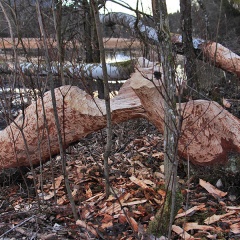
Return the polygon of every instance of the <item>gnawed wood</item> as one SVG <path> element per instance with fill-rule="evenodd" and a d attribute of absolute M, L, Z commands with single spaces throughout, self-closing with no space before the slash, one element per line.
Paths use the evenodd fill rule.
<path fill-rule="evenodd" d="M 178 105 L 178 109 L 181 109 L 183 113 L 183 124 L 178 151 L 180 156 L 190 160 L 193 163 L 199 165 L 208 165 L 216 163 L 226 163 L 228 152 L 240 152 L 240 120 L 235 117 L 215 102 L 202 100 L 196 100 Z M 48 160 L 50 156 L 59 153 L 59 149 L 53 112 L 50 92 L 47 92 L 44 97 L 44 103 L 51 144 L 51 148 L 49 153 L 47 138 L 47 133 L 44 122 L 42 102 L 41 99 L 29 106 L 24 113 L 18 116 L 13 123 L 0 133 L 0 169 L 21 166 L 28 166 L 30 163 L 35 164 Z M 103 128 L 106 126 L 105 106 L 103 100 L 95 99 L 77 87 L 64 86 L 55 90 L 59 117 L 64 134 L 65 146 L 66 147 L 93 132 Z M 155 85 L 144 77 L 142 73 L 136 72 L 132 76 L 123 86 L 119 92 L 119 95 L 111 100 L 112 114 L 112 119 L 113 123 L 118 123 L 131 119 L 141 117 L 147 118 L 163 133 L 164 115 L 163 100 L 161 94 L 161 87 L 159 82 L 155 81 Z M 152 68 L 144 69 L 145 74 L 149 79 L 153 79 Z M 23 136 L 24 135 L 29 152 L 27 154 Z"/>
<path fill-rule="evenodd" d="M 30 161 L 34 164 L 38 164 L 49 159 L 49 150 L 47 140 L 47 133 L 44 122 L 42 103 L 40 99 L 28 107 L 25 112 L 17 117 L 13 123 L 3 130 L 0 134 L 0 143 L 1 147 L 0 154 L 0 169 L 21 166 L 28 166 Z M 65 147 L 77 141 L 85 136 L 106 126 L 106 115 L 104 101 L 99 99 L 94 99 L 88 94 L 76 87 L 66 86 L 55 89 L 58 113 L 61 125 L 65 135 Z M 146 116 L 139 100 L 134 93 L 127 82 L 121 90 L 118 96 L 113 99 L 111 104 L 112 110 L 112 117 L 113 123 L 119 123 L 131 119 Z M 59 154 L 59 147 L 57 137 L 50 92 L 47 92 L 44 97 L 44 103 L 47 120 L 47 124 L 49 131 L 49 136 L 51 143 L 51 155 Z M 23 129 L 23 133 L 29 150 L 29 159 L 28 159 L 23 137 L 17 126 Z"/>
<path fill-rule="evenodd" d="M 234 74 L 236 74 L 239 78 L 240 76 L 240 57 L 229 49 L 218 43 L 209 41 L 210 42 L 203 43 L 201 47 L 203 55 L 215 66 L 222 69 Z"/>
<path fill-rule="evenodd" d="M 217 163 L 226 163 L 228 152 L 240 152 L 240 120 L 224 109 L 217 102 L 202 100 L 197 100 L 195 101 L 191 101 L 178 105 L 178 109 L 182 111 L 183 119 L 181 137 L 180 136 L 178 151 L 180 156 L 190 160 L 193 163 L 199 165 L 207 165 Z M 154 85 L 152 81 L 147 80 L 140 72 L 135 72 L 131 78 L 131 86 L 139 97 L 144 108 L 147 111 L 149 120 L 158 128 L 160 132 L 163 132 L 164 122 L 164 101 L 161 95 L 161 87 L 159 82 L 155 81 Z M 156 88 L 157 85 L 158 91 Z"/>

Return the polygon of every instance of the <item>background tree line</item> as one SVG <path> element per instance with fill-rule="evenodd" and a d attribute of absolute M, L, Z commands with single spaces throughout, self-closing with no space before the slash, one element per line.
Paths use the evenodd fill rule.
<path fill-rule="evenodd" d="M 240 25 L 239 26 L 240 19 L 240 9 L 238 1 L 220 0 L 197 0 L 192 2 L 193 35 L 200 38 L 218 41 L 238 54 L 240 51 L 239 47 Z M 10 0 L 2 2 L 6 5 L 7 11 L 11 17 L 12 24 L 15 37 L 39 37 L 38 24 L 36 14 L 35 0 Z M 90 18 L 86 21 L 89 16 L 91 6 L 87 0 L 74 0 L 70 5 L 63 4 L 61 11 L 62 17 L 62 29 L 64 33 L 64 39 L 79 38 L 82 29 L 87 26 L 92 26 L 93 23 L 90 22 Z M 129 31 L 121 26 L 109 26 L 104 28 L 104 37 L 130 37 Z M 40 1 L 40 4 L 45 16 L 50 20 L 46 23 L 50 31 L 54 29 L 52 15 L 51 0 Z M 180 12 L 179 12 L 169 14 L 170 28 L 171 31 L 176 33 L 181 31 L 180 21 Z M 1 10 L 0 13 L 0 37 L 9 37 L 8 25 Z M 148 17 L 148 23 L 151 24 L 151 21 Z"/>

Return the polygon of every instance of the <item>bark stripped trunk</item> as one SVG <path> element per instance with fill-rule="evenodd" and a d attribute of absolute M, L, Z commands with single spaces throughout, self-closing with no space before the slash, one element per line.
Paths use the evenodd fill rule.
<path fill-rule="evenodd" d="M 213 101 L 201 100 L 196 100 L 180 104 L 182 105 L 177 104 L 177 109 L 181 108 L 183 112 L 182 132 L 179 140 L 178 151 L 179 156 L 189 160 L 194 164 L 204 166 L 227 163 L 228 159 L 228 154 L 231 152 L 236 152 L 240 153 L 240 120 L 234 116 L 217 103 Z M 143 78 L 141 73 L 134 73 L 131 78 L 131 86 L 135 91 L 148 115 L 149 120 L 157 127 L 160 132 L 163 132 L 164 128 L 164 109 L 162 96 L 158 92 L 155 87 L 157 85 L 159 90 L 162 91 L 162 86 L 157 82 L 154 84 Z"/>
<path fill-rule="evenodd" d="M 52 103 L 51 93 L 47 92 L 44 96 L 44 102 L 46 118 L 48 125 L 48 132 L 46 131 L 43 111 L 41 99 L 38 99 L 37 104 L 34 103 L 27 108 L 24 114 L 19 115 L 14 122 L 2 131 L 0 135 L 0 142 L 1 146 L 0 155 L 0 169 L 21 166 L 29 166 L 29 164 L 26 153 L 24 149 L 24 143 L 19 130 L 16 125 L 22 127 L 29 149 L 30 158 L 33 165 L 39 164 L 38 143 L 38 136 L 40 136 L 40 144 L 43 162 L 49 159 L 48 134 L 51 142 L 51 155 L 53 156 L 59 153 L 60 150 L 58 142 L 58 138 Z M 66 85 L 55 90 L 56 102 L 56 107 L 59 119 L 60 127 L 64 125 L 65 141 L 64 148 L 93 132 L 106 127 L 106 113 L 104 101 L 99 99 L 94 99 L 89 95 L 77 87 Z M 140 101 L 131 89 L 128 82 L 121 90 L 118 96 L 112 100 L 111 104 L 112 108 L 112 119 L 113 123 L 117 123 L 140 117 L 146 117 L 145 112 L 141 105 Z M 38 121 L 36 118 L 36 104 L 38 111 Z M 16 152 L 17 159 L 14 157 Z M 14 143 L 16 147 L 14 150 Z"/>
<path fill-rule="evenodd" d="M 178 152 L 180 156 L 190 160 L 193 164 L 205 166 L 216 164 L 225 164 L 228 160 L 227 156 L 229 152 L 236 152 L 240 153 L 240 120 L 235 117 L 227 111 L 216 102 L 200 100 L 180 104 L 184 111 L 182 133 L 179 143 Z M 0 169 L 21 166 L 29 166 L 26 153 L 24 149 L 24 143 L 19 130 L 15 125 L 22 126 L 24 134 L 29 148 L 30 158 L 33 164 L 39 164 L 38 143 L 38 135 L 41 136 L 41 141 L 42 161 L 46 161 L 50 158 L 48 144 L 48 134 L 51 141 L 51 155 L 55 155 L 59 153 L 59 147 L 57 143 L 57 136 L 50 91 L 44 95 L 44 101 L 49 133 L 46 130 L 41 99 L 37 100 L 38 118 L 38 129 L 36 122 L 36 104 L 34 103 L 27 108 L 24 114 L 19 115 L 12 124 L 3 130 L 0 135 Z M 104 102 L 99 99 L 94 99 L 88 94 L 76 87 L 66 86 L 55 89 L 57 108 L 61 127 L 63 124 L 63 113 L 65 117 L 65 147 L 66 147 L 93 132 L 106 127 L 106 114 Z M 141 73 L 135 72 L 132 76 L 122 87 L 117 97 L 111 99 L 111 109 L 113 123 L 119 123 L 130 119 L 142 117 L 148 118 L 157 127 L 159 131 L 163 133 L 164 115 L 163 100 L 154 84 L 144 78 Z M 152 79 L 152 71 L 150 68 L 148 77 Z M 142 72 L 147 74 L 147 69 Z M 157 88 L 161 91 L 161 85 Z M 63 103 L 65 107 L 63 112 Z"/>

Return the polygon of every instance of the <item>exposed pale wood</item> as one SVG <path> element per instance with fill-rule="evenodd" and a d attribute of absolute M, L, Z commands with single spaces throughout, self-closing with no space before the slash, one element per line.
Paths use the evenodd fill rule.
<path fill-rule="evenodd" d="M 198 100 L 194 101 L 190 101 L 177 106 L 183 110 L 183 120 L 181 138 L 180 136 L 178 151 L 180 156 L 190 160 L 193 163 L 199 165 L 207 165 L 217 163 L 226 163 L 228 152 L 240 152 L 240 120 L 234 116 L 214 101 Z M 160 93 L 161 89 L 160 84 L 156 81 L 154 86 L 154 84 L 150 81 L 144 78 L 140 72 L 135 72 L 131 78 L 131 86 L 139 97 L 144 108 L 147 111 L 149 120 L 155 124 L 161 133 L 163 132 L 164 122 L 164 110 L 163 99 Z M 159 86 L 158 87 L 159 91 L 157 91 L 155 85 Z"/>
<path fill-rule="evenodd" d="M 181 228 L 179 226 L 173 225 L 172 226 L 172 230 L 179 235 L 182 239 L 189 240 L 194 240 L 194 237 L 189 234 Z"/>
<path fill-rule="evenodd" d="M 218 43 L 208 41 L 210 42 L 203 43 L 201 47 L 204 56 L 215 66 L 232 73 L 237 75 L 240 79 L 240 57 L 229 49 Z"/>
<path fill-rule="evenodd" d="M 195 229 L 199 230 L 208 231 L 208 230 L 215 231 L 216 229 L 214 227 L 205 225 L 200 225 L 196 222 L 186 222 L 184 225 L 184 230 L 187 231 Z"/>
<path fill-rule="evenodd" d="M 235 117 L 215 102 L 200 100 L 180 104 L 178 108 L 184 110 L 183 117 L 183 129 L 179 143 L 179 155 L 198 165 L 209 165 L 217 163 L 226 163 L 228 152 L 240 152 L 240 120 Z M 35 105 L 35 102 L 27 108 L 24 114 L 19 115 L 14 122 L 0 133 L 0 169 L 21 166 L 28 166 L 30 161 L 34 164 L 39 164 L 40 160 L 44 162 L 50 158 L 47 141 L 47 133 L 44 124 L 42 104 L 40 98 Z M 106 127 L 106 116 L 104 102 L 99 99 L 94 99 L 88 94 L 76 87 L 64 86 L 55 90 L 58 112 L 60 121 L 65 133 L 65 143 L 66 147 L 93 132 Z M 153 82 L 146 79 L 140 72 L 135 72 L 130 79 L 124 84 L 117 97 L 111 99 L 112 117 L 113 123 L 118 123 L 131 119 L 141 117 L 147 118 L 156 125 L 160 132 L 163 132 L 164 119 L 163 100 L 160 93 L 161 89 L 160 83 L 156 82 L 158 89 L 154 86 Z M 51 100 L 50 92 L 47 92 L 44 97 L 44 101 L 51 143 L 51 155 L 59 154 L 59 150 Z M 20 131 L 16 125 L 23 129 L 23 131 L 29 151 L 29 160 L 27 157 L 25 145 Z M 150 79 L 152 79 L 152 69 L 143 69 Z M 41 146 L 41 160 L 39 152 L 38 145 Z M 36 110 L 39 114 L 37 120 Z"/>
<path fill-rule="evenodd" d="M 199 185 L 206 189 L 208 192 L 214 196 L 218 196 L 216 197 L 221 198 L 227 195 L 229 193 L 225 192 L 224 192 L 218 189 L 208 182 L 205 181 L 201 179 L 199 179 Z"/>
<path fill-rule="evenodd" d="M 209 224 L 208 225 L 218 221 L 221 219 L 234 214 L 237 212 L 235 211 L 231 211 L 229 212 L 228 212 L 224 214 L 221 215 L 217 215 L 215 214 L 210 217 L 206 218 L 204 221 L 205 224 Z"/>
<path fill-rule="evenodd" d="M 47 141 L 47 133 L 44 124 L 42 105 L 40 98 L 37 102 L 38 116 L 38 120 L 36 113 L 36 104 L 34 103 L 27 108 L 24 114 L 19 115 L 14 122 L 0 133 L 0 143 L 1 147 L 0 154 L 0 169 L 21 166 L 28 166 L 29 164 L 22 135 L 16 125 L 22 128 L 29 150 L 30 161 L 34 164 L 39 164 L 40 161 L 38 145 L 38 141 L 40 141 L 42 161 L 45 161 L 49 159 L 49 153 Z M 65 139 L 65 145 L 67 146 L 76 141 L 93 132 L 103 128 L 106 126 L 106 116 L 104 101 L 99 99 L 94 99 L 88 94 L 76 87 L 64 86 L 55 90 L 59 118 L 62 126 L 64 125 Z M 113 123 L 122 122 L 134 118 L 146 116 L 144 109 L 143 109 L 139 100 L 129 86 L 128 81 L 120 92 L 118 96 L 113 99 L 111 104 L 112 108 L 112 117 Z M 45 106 L 51 143 L 51 155 L 59 154 L 59 149 L 54 119 L 50 92 L 47 92 L 44 97 L 44 104 Z"/>

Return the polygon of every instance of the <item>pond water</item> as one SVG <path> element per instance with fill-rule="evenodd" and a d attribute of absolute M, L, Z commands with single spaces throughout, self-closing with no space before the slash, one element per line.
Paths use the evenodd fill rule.
<path fill-rule="evenodd" d="M 106 61 L 107 63 L 116 62 L 126 61 L 129 60 L 135 56 L 135 54 L 131 52 L 133 51 L 127 50 L 106 50 Z"/>

